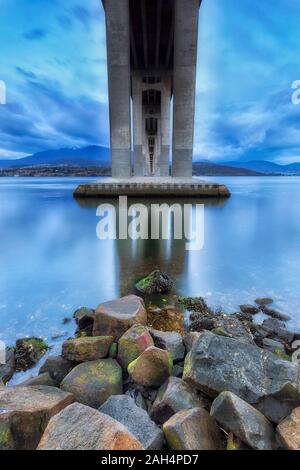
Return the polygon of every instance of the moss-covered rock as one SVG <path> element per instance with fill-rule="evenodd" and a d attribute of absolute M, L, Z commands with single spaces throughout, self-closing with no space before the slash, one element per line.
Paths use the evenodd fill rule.
<path fill-rule="evenodd" d="M 15 369 L 18 371 L 23 371 L 28 369 L 34 366 L 40 359 L 45 353 L 48 349 L 48 346 L 44 340 L 40 338 L 34 337 L 30 337 L 16 340 L 15 357 Z"/>
<path fill-rule="evenodd" d="M 147 276 L 139 280 L 135 285 L 136 289 L 144 295 L 148 295 L 165 294 L 169 293 L 172 289 L 174 285 L 173 279 L 166 273 L 159 270 L 155 270 Z"/>
<path fill-rule="evenodd" d="M 113 336 L 99 336 L 97 337 L 84 337 L 68 340 L 63 343 L 62 348 L 62 356 L 66 359 L 72 361 L 78 362 L 82 362 L 91 361 L 104 358 L 108 356 L 109 351 L 110 347 L 113 342 Z"/>
<path fill-rule="evenodd" d="M 111 395 L 117 395 L 122 394 L 122 370 L 118 363 L 113 359 L 99 359 L 101 360 L 92 361 L 79 364 L 65 377 L 61 384 L 62 389 L 73 394 L 77 402 L 96 408 L 103 404 Z"/>
<path fill-rule="evenodd" d="M 172 374 L 173 362 L 171 354 L 167 351 L 151 346 L 144 351 L 141 355 L 128 366 L 128 372 L 134 382 L 144 386 L 157 388 Z"/>
<path fill-rule="evenodd" d="M 118 361 L 126 371 L 128 366 L 128 365 L 140 356 L 148 347 L 153 346 L 153 340 L 146 326 L 137 324 L 131 327 L 120 339 L 118 345 Z"/>

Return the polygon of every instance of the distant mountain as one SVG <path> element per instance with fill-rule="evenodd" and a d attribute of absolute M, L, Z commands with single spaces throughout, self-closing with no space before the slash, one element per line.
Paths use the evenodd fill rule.
<path fill-rule="evenodd" d="M 263 160 L 262 161 L 258 161 L 250 161 L 246 162 L 234 161 L 224 162 L 221 164 L 237 168 L 243 168 L 264 173 L 281 174 L 287 175 L 290 174 L 300 174 L 300 163 L 294 163 L 286 165 L 281 165 L 271 162 Z"/>
<path fill-rule="evenodd" d="M 264 173 L 248 169 L 228 166 L 223 164 L 223 165 L 218 164 L 206 161 L 193 162 L 193 174 L 196 176 L 264 176 Z"/>
<path fill-rule="evenodd" d="M 54 150 L 43 151 L 17 160 L 0 160 L 0 168 L 17 168 L 31 166 L 51 165 L 52 166 L 65 165 L 85 167 L 96 166 L 110 166 L 110 152 L 109 148 L 100 146 L 89 146 L 84 148 L 65 148 Z"/>

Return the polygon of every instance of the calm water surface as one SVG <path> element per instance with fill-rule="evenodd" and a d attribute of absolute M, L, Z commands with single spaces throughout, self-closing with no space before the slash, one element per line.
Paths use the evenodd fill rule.
<path fill-rule="evenodd" d="M 97 218 L 95 201 L 77 203 L 71 195 L 76 185 L 88 179 L 70 178 L 0 178 L 0 339 L 11 345 L 16 338 L 28 335 L 44 336 L 50 343 L 57 344 L 62 340 L 50 338 L 62 334 L 71 334 L 74 329 L 74 324 L 62 325 L 63 317 L 70 317 L 76 308 L 83 305 L 94 307 L 99 303 L 133 291 L 134 280 L 156 267 L 164 269 L 177 279 L 177 292 L 185 295 L 204 296 L 212 306 L 221 306 L 230 312 L 235 310 L 240 303 L 252 302 L 258 296 L 267 295 L 274 298 L 278 307 L 292 316 L 291 326 L 300 329 L 300 178 L 294 177 L 224 177 L 205 179 L 226 182 L 233 196 L 220 204 L 205 203 L 205 242 L 202 251 L 185 251 L 185 241 L 147 240 L 129 241 L 109 240 L 101 241 L 96 236 Z"/>

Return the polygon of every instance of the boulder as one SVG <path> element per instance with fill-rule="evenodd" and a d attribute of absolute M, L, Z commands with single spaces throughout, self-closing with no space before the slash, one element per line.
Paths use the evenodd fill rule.
<path fill-rule="evenodd" d="M 122 394 L 122 370 L 118 363 L 113 359 L 102 359 L 79 364 L 64 378 L 61 384 L 62 389 L 73 394 L 77 402 L 96 408 L 100 406 L 112 395 L 117 395 Z"/>
<path fill-rule="evenodd" d="M 252 448 L 258 450 L 275 450 L 278 446 L 276 441 L 274 427 L 263 414 L 240 398 L 230 392 L 224 391 L 213 402 L 210 412 L 211 416 L 215 418 L 220 425 L 231 432 Z"/>
<path fill-rule="evenodd" d="M 135 286 L 138 291 L 145 295 L 165 294 L 170 292 L 174 286 L 174 282 L 172 278 L 166 273 L 159 270 L 155 270 L 147 276 L 138 281 Z"/>
<path fill-rule="evenodd" d="M 291 317 L 276 310 L 267 306 L 261 306 L 260 308 L 263 313 L 271 317 L 279 320 L 280 321 L 287 321 L 291 320 Z"/>
<path fill-rule="evenodd" d="M 299 365 L 281 359 L 272 353 L 254 345 L 240 342 L 235 339 L 219 336 L 207 331 L 199 337 L 185 360 L 183 379 L 193 386 L 212 397 L 223 391 L 230 391 L 257 408 L 273 422 L 278 422 L 290 413 L 293 408 L 300 405 L 299 382 L 299 375 L 300 369 Z"/>
<path fill-rule="evenodd" d="M 4 384 L 8 382 L 12 377 L 14 373 L 15 369 L 15 363 L 14 352 L 11 350 L 6 349 L 6 363 L 4 364 L 0 364 L 0 379 Z"/>
<path fill-rule="evenodd" d="M 0 450 L 34 450 L 37 446 L 43 432 L 50 418 L 74 401 L 73 396 L 57 388 L 44 386 L 30 387 L 4 387 L 0 388 Z"/>
<path fill-rule="evenodd" d="M 116 342 L 133 324 L 139 323 L 145 325 L 147 322 L 147 313 L 145 309 L 143 301 L 141 298 L 134 295 L 130 295 L 116 300 L 113 300 L 99 305 L 96 310 L 93 331 L 93 336 L 105 335 L 106 336 L 113 336 Z"/>
<path fill-rule="evenodd" d="M 149 332 L 147 327 L 139 324 L 135 324 L 128 330 L 123 334 L 119 340 L 118 347 L 118 361 L 126 371 L 129 364 L 140 356 L 144 350 L 153 345 L 153 340 Z"/>
<path fill-rule="evenodd" d="M 173 450 L 220 450 L 225 449 L 224 439 L 215 421 L 206 410 L 197 407 L 196 409 L 184 410 L 177 413 L 170 418 L 163 426 L 163 430 L 169 447 Z"/>
<path fill-rule="evenodd" d="M 170 376 L 172 372 L 173 362 L 170 353 L 164 350 L 151 346 L 144 351 L 141 355 L 128 366 L 128 372 L 134 382 L 144 386 L 157 388 L 161 386 L 164 381 Z"/>
<path fill-rule="evenodd" d="M 48 372 L 52 379 L 57 382 L 60 383 L 69 372 L 75 367 L 76 363 L 63 358 L 62 356 L 48 356 L 45 362 L 39 370 L 39 374 L 44 374 L 42 373 Z"/>
<path fill-rule="evenodd" d="M 150 332 L 152 336 L 154 341 L 154 345 L 159 348 L 166 350 L 172 354 L 173 361 L 176 362 L 180 361 L 184 359 L 185 353 L 185 347 L 183 343 L 183 338 L 179 333 L 175 332 L 166 331 L 162 331 L 151 329 Z"/>
<path fill-rule="evenodd" d="M 247 314 L 254 315 L 258 313 L 259 313 L 260 309 L 258 307 L 248 304 L 242 304 L 244 305 L 240 305 L 240 311 L 243 313 Z"/>
<path fill-rule="evenodd" d="M 108 356 L 109 351 L 110 347 L 113 342 L 113 336 L 97 336 L 95 337 L 84 337 L 68 340 L 63 343 L 62 348 L 62 356 L 66 359 L 70 361 L 81 362 L 91 361 L 104 358 Z"/>
<path fill-rule="evenodd" d="M 291 414 L 278 425 L 277 430 L 277 436 L 279 441 L 284 448 L 290 450 L 300 450 L 300 406 L 299 408 L 294 409 Z"/>
<path fill-rule="evenodd" d="M 54 381 L 50 375 L 49 372 L 46 372 L 34 377 L 31 377 L 26 380 L 19 385 L 17 386 L 31 386 L 42 385 L 54 387 L 59 387 L 59 386 L 58 382 Z"/>
<path fill-rule="evenodd" d="M 109 398 L 99 409 L 99 411 L 110 416 L 125 426 L 137 440 L 139 440 L 145 450 L 160 450 L 162 447 L 164 439 L 163 433 L 159 427 L 152 421 L 146 411 L 136 405 L 134 399 L 126 395 L 116 395 Z"/>
<path fill-rule="evenodd" d="M 123 450 L 143 450 L 142 445 L 124 426 L 110 417 L 96 410 L 82 404 L 74 403 L 66 408 L 51 419 L 46 429 L 38 446 L 38 450 Z"/>
<path fill-rule="evenodd" d="M 199 407 L 203 409 L 206 405 L 205 400 L 198 396 L 194 389 L 181 379 L 174 377 L 170 377 L 160 388 L 152 407 L 151 415 L 156 422 L 163 423 L 176 413 L 180 411 Z"/>

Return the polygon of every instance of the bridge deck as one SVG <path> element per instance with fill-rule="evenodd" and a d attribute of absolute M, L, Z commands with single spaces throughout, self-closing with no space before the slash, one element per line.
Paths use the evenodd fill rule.
<path fill-rule="evenodd" d="M 135 177 L 128 179 L 106 178 L 78 186 L 73 195 L 78 198 L 85 197 L 96 197 L 109 196 L 109 197 L 122 195 L 148 197 L 156 196 L 167 197 L 184 197 L 188 196 L 201 197 L 229 197 L 230 193 L 228 189 L 224 184 L 212 183 L 194 178 L 184 178 Z"/>

